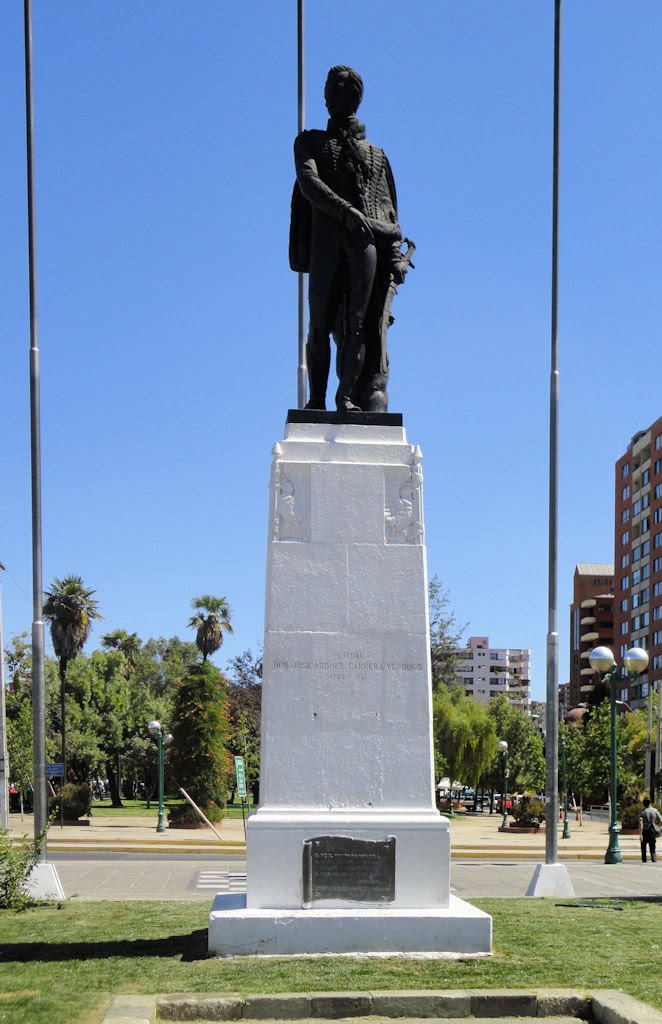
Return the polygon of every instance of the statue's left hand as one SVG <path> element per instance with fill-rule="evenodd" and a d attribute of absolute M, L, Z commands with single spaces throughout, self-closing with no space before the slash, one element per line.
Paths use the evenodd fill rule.
<path fill-rule="evenodd" d="M 404 282 L 407 271 L 407 263 L 404 261 L 393 262 L 391 270 L 395 284 L 399 285 Z"/>

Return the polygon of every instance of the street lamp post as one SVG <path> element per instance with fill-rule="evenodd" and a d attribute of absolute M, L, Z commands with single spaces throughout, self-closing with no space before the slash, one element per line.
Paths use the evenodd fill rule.
<path fill-rule="evenodd" d="M 616 690 L 618 683 L 627 678 L 618 669 L 612 651 L 606 647 L 596 647 L 589 654 L 589 662 L 592 669 L 602 676 L 604 682 L 610 685 L 611 735 L 611 767 L 609 843 L 605 855 L 605 863 L 610 864 L 623 862 L 619 842 L 620 824 L 617 819 L 617 739 L 616 716 Z M 647 652 L 641 648 L 633 647 L 627 651 L 623 659 L 623 665 L 629 675 L 636 677 L 647 669 L 649 658 Z"/>
<path fill-rule="evenodd" d="M 568 795 L 567 776 L 566 757 L 565 738 L 562 733 L 560 739 L 561 751 L 562 773 L 563 799 L 563 809 L 564 821 L 562 835 L 563 839 L 570 837 L 568 818 Z"/>
<path fill-rule="evenodd" d="M 502 752 L 504 765 L 503 776 L 502 808 L 503 812 L 502 827 L 505 828 L 508 826 L 507 799 L 507 784 L 509 775 L 508 762 L 508 743 L 504 740 L 498 741 L 498 750 Z"/>
<path fill-rule="evenodd" d="M 170 734 L 164 733 L 162 726 L 158 720 L 153 720 L 148 723 L 148 729 L 151 734 L 156 736 L 158 748 L 158 789 L 159 795 L 158 818 L 156 831 L 159 833 L 165 832 L 164 797 L 164 749 L 167 744 L 171 742 L 172 738 Z"/>

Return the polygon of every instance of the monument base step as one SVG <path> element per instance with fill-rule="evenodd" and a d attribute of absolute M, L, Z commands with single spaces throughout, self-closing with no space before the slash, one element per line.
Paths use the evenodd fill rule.
<path fill-rule="evenodd" d="M 208 940 L 209 952 L 215 956 L 331 954 L 350 953 L 376 954 L 435 953 L 475 954 L 491 952 L 492 917 L 451 894 L 449 907 L 444 909 L 307 909 L 303 910 L 247 909 L 245 894 L 220 894 L 215 898 L 209 917 Z"/>

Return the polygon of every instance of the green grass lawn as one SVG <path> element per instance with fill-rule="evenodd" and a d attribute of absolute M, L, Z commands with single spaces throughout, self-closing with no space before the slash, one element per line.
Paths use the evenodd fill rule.
<path fill-rule="evenodd" d="M 329 991 L 342 989 L 540 987 L 620 988 L 662 1010 L 662 973 L 658 969 L 662 943 L 660 904 L 622 901 L 572 901 L 484 899 L 473 902 L 494 917 L 494 954 L 492 958 L 443 961 L 331 958 L 309 959 L 269 959 L 241 958 L 223 961 L 206 957 L 208 906 L 198 903 L 147 903 L 75 902 L 35 908 L 22 913 L 0 911 L 0 1023 L 7 1024 L 90 1024 L 98 1021 L 116 993 Z"/>
<path fill-rule="evenodd" d="M 92 805 L 92 817 L 98 816 L 129 817 L 143 817 L 156 819 L 158 815 L 158 800 L 152 800 L 149 808 L 145 800 L 131 800 L 122 798 L 123 808 L 112 808 L 110 800 L 94 801 Z M 229 818 L 242 818 L 241 804 L 228 804 L 225 811 L 225 816 Z M 184 799 L 174 798 L 165 800 L 166 815 L 171 807 L 181 805 L 185 803 Z M 249 805 L 245 804 L 244 813 L 248 815 Z M 253 809 L 252 803 L 250 809 L 251 813 Z"/>

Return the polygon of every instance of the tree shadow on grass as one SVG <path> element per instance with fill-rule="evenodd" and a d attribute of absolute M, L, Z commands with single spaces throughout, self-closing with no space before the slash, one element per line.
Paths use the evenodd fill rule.
<path fill-rule="evenodd" d="M 132 959 L 150 957 L 179 958 L 183 963 L 208 959 L 208 932 L 206 928 L 195 930 L 187 934 L 172 935 L 157 939 L 147 939 L 77 942 L 29 942 L 0 944 L 0 963 L 36 963 L 98 960 L 116 957 Z"/>

